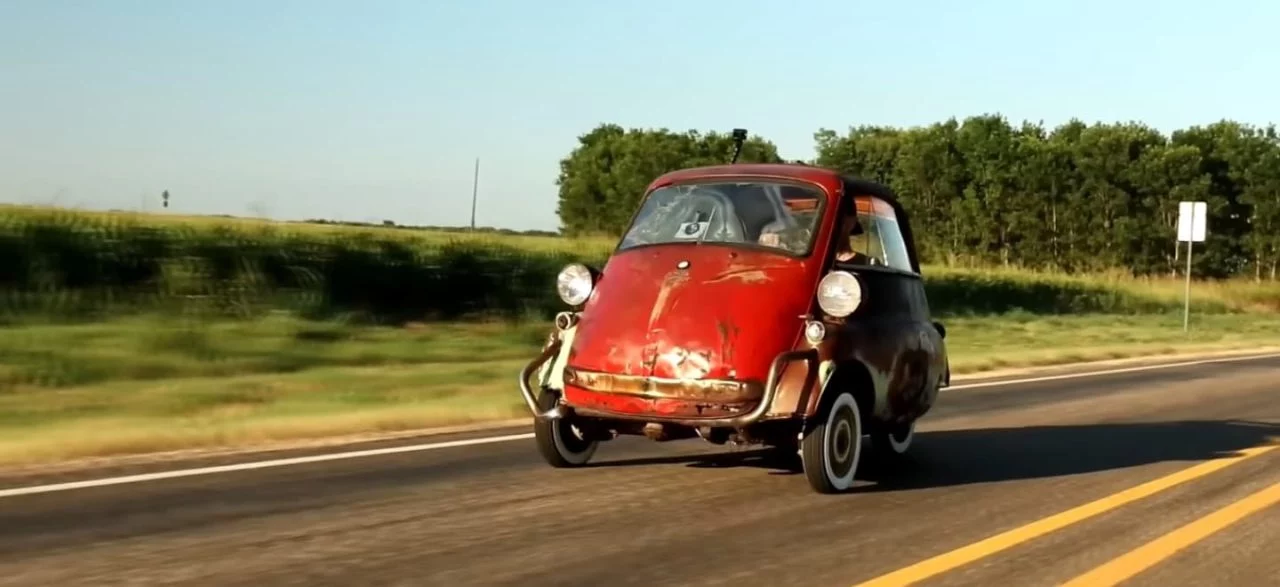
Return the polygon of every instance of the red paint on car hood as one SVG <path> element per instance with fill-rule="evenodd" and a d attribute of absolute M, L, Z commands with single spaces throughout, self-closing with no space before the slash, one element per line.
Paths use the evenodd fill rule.
<path fill-rule="evenodd" d="M 602 276 L 579 321 L 569 362 L 574 368 L 630 375 L 670 378 L 764 380 L 774 356 L 792 348 L 803 325 L 802 315 L 808 312 L 817 271 L 804 261 L 772 253 L 708 245 L 681 244 L 646 247 L 615 254 L 604 268 Z M 688 269 L 677 267 L 686 260 Z"/>

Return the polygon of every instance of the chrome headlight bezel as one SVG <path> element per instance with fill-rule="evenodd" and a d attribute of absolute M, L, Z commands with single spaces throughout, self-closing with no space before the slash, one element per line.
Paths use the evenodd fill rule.
<path fill-rule="evenodd" d="M 818 285 L 816 297 L 819 307 L 828 315 L 837 318 L 843 318 L 849 316 L 861 306 L 863 301 L 863 288 L 859 279 L 854 275 L 846 271 L 832 271 L 822 278 Z"/>

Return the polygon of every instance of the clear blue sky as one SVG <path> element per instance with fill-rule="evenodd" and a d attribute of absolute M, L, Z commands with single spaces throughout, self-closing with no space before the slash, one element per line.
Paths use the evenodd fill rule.
<path fill-rule="evenodd" d="M 727 130 L 739 125 L 775 141 L 786 158 L 811 158 L 814 130 L 866 123 L 913 125 L 987 112 L 1057 124 L 1075 115 L 1087 121 L 1142 120 L 1164 130 L 1229 118 L 1262 125 L 1277 119 L 1280 89 L 1280 1 L 1065 1 L 909 2 L 693 0 L 596 1 L 441 0 L 344 2 L 317 0 L 0 0 L 0 201 L 99 208 L 158 208 L 160 191 L 171 190 L 175 211 L 298 218 L 315 217 L 463 225 L 469 220 L 473 157 L 481 157 L 479 224 L 517 228 L 554 228 L 558 163 L 582 133 L 604 120 L 628 126 Z"/>

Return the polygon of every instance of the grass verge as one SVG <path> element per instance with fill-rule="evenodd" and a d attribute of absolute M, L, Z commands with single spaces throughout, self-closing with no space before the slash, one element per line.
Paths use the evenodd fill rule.
<path fill-rule="evenodd" d="M 9 328 L 0 345 L 0 464 L 9 465 L 188 448 L 232 447 L 353 433 L 384 432 L 523 417 L 525 409 L 514 387 L 515 373 L 536 349 L 546 329 L 543 324 L 434 324 L 396 328 L 314 323 L 278 316 L 269 319 L 243 322 L 188 323 L 142 318 L 78 325 L 26 324 Z M 1182 333 L 1181 315 L 1047 317 L 1015 314 L 1006 316 L 947 319 L 950 356 L 955 373 L 1204 350 L 1246 349 L 1280 343 L 1280 315 L 1224 314 L 1194 317 L 1191 335 Z"/>

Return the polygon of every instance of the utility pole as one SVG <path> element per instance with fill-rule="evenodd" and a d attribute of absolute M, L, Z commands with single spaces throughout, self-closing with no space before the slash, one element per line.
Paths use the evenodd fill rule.
<path fill-rule="evenodd" d="M 480 161 L 478 156 L 475 161 L 475 164 L 473 180 L 473 193 L 471 214 L 470 227 L 471 231 L 474 231 L 476 227 L 476 207 L 478 188 L 478 179 L 479 165 Z"/>

